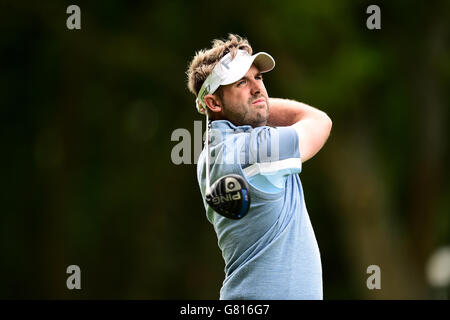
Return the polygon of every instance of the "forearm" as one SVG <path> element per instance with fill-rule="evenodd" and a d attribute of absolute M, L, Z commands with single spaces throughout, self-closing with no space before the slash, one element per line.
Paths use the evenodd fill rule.
<path fill-rule="evenodd" d="M 269 98 L 269 116 L 267 125 L 272 126 L 289 126 L 294 124 L 300 121 L 305 119 L 322 118 L 328 118 L 326 113 L 313 107 L 307 105 L 303 103 L 288 99 L 273 98 Z"/>
<path fill-rule="evenodd" d="M 272 126 L 292 126 L 298 135 L 299 141 L 299 150 L 301 157 L 303 163 L 313 157 L 322 147 L 325 143 L 331 131 L 332 122 L 326 113 L 303 103 L 292 100 L 270 98 L 269 118 L 267 125 Z"/>

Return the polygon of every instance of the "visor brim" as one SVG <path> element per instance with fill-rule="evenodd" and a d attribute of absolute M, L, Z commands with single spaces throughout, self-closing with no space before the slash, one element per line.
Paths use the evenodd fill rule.
<path fill-rule="evenodd" d="M 257 67 L 260 72 L 263 73 L 271 71 L 275 66 L 275 62 L 273 58 L 268 54 L 264 52 L 259 52 L 243 62 L 239 69 L 235 70 L 238 72 L 229 75 L 228 77 L 221 82 L 221 85 L 228 85 L 233 83 L 243 78 L 253 64 Z"/>

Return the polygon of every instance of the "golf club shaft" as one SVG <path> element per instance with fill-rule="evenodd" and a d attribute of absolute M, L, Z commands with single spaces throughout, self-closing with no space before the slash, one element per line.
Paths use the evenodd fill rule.
<path fill-rule="evenodd" d="M 210 194 L 211 190 L 210 189 L 210 176 L 209 169 L 210 171 L 209 159 L 210 155 L 209 148 L 209 119 L 207 111 L 206 113 L 206 136 L 205 140 L 206 144 L 206 194 Z"/>

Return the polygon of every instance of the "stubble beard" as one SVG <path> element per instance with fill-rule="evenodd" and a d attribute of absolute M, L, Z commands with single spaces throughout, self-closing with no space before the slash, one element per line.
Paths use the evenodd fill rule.
<path fill-rule="evenodd" d="M 254 119 L 249 119 L 249 124 L 253 127 L 265 126 L 267 123 L 268 118 L 269 114 L 269 107 L 268 100 L 265 96 L 261 95 L 258 96 L 250 98 L 247 103 L 249 109 L 247 110 L 253 110 L 255 114 Z M 263 98 L 265 102 L 265 107 L 254 107 L 251 102 L 261 98 Z M 265 108 L 265 115 L 261 114 L 260 110 L 262 109 Z"/>
<path fill-rule="evenodd" d="M 223 108 L 226 118 L 236 126 L 249 125 L 255 127 L 266 126 L 269 115 L 269 106 L 268 99 L 262 95 L 257 97 L 253 97 L 248 100 L 246 105 L 241 105 L 233 110 L 244 110 L 239 113 L 229 111 L 234 109 L 228 108 L 227 104 L 223 100 Z M 252 102 L 263 97 L 265 101 L 265 107 L 256 107 L 252 106 Z M 258 110 L 265 108 L 265 115 L 262 115 Z"/>

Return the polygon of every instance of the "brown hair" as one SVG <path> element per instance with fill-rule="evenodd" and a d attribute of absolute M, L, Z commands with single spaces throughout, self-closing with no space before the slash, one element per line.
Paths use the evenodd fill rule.
<path fill-rule="evenodd" d="M 187 85 L 190 90 L 196 97 L 203 83 L 223 56 L 230 52 L 234 58 L 238 49 L 245 50 L 251 55 L 252 53 L 252 49 L 249 43 L 246 39 L 234 34 L 229 34 L 228 39 L 224 40 L 216 39 L 212 41 L 212 47 L 209 49 L 204 49 L 197 51 L 189 66 L 188 70 L 186 71 L 188 83 Z"/>

